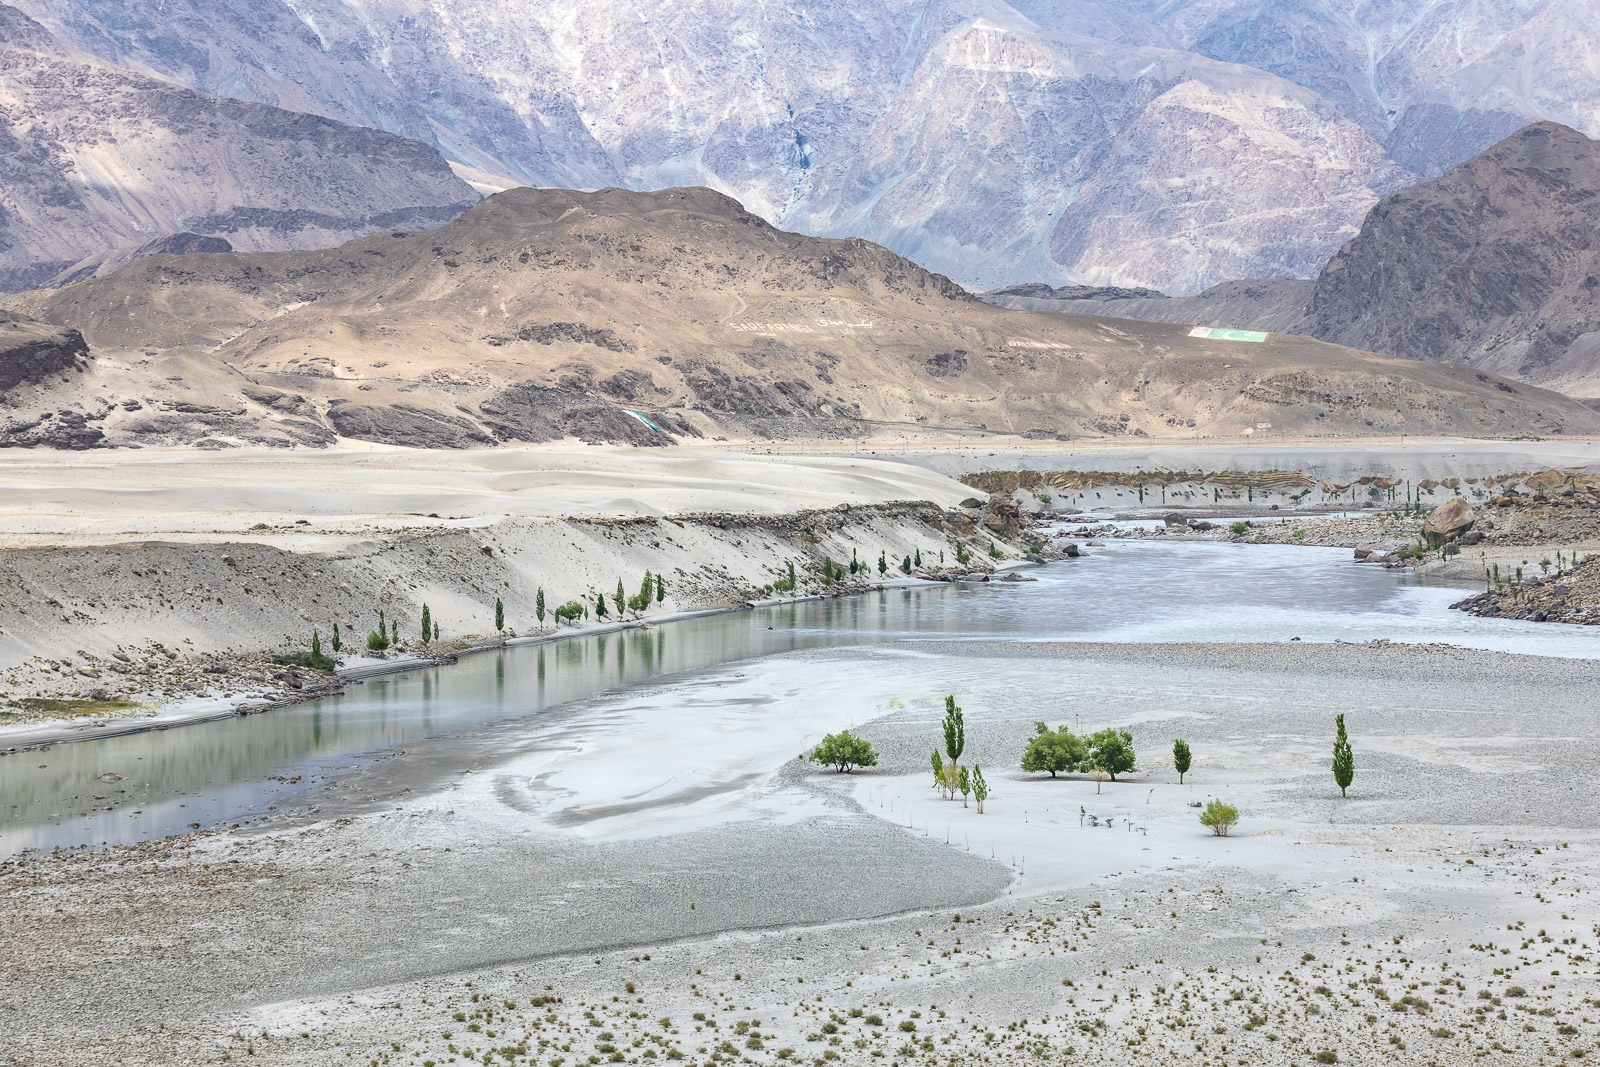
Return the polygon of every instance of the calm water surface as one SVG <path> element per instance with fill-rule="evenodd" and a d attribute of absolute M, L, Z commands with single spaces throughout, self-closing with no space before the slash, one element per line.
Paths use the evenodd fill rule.
<path fill-rule="evenodd" d="M 248 821 L 269 811 L 312 804 L 324 790 L 338 790 L 354 773 L 403 749 L 416 754 L 434 740 L 523 719 L 535 731 L 545 710 L 667 674 L 805 649 L 897 640 L 949 639 L 1165 642 L 1212 641 L 1437 641 L 1477 648 L 1555 656 L 1600 657 L 1600 629 L 1482 619 L 1447 609 L 1476 585 L 1423 579 L 1352 563 L 1347 549 L 1114 540 L 1085 559 L 1030 570 L 1037 582 L 933 587 L 725 614 L 619 633 L 468 657 L 458 664 L 373 680 L 329 699 L 253 716 L 116 738 L 67 744 L 0 758 L 0 857 L 28 849 L 155 839 L 190 828 Z"/>

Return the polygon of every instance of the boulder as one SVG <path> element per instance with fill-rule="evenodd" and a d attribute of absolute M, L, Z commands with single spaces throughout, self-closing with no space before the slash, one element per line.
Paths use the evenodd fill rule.
<path fill-rule="evenodd" d="M 1484 534 L 1481 530 L 1473 529 L 1463 534 L 1458 540 L 1458 544 L 1465 547 L 1469 547 L 1482 542 L 1484 538 Z"/>
<path fill-rule="evenodd" d="M 983 506 L 983 501 L 974 497 L 970 497 L 961 501 L 959 506 L 968 509 L 981 509 Z"/>
<path fill-rule="evenodd" d="M 985 526 L 1003 536 L 1015 535 L 1022 527 L 1021 508 L 1010 498 L 996 494 L 990 497 L 987 506 L 987 514 L 983 521 Z"/>
<path fill-rule="evenodd" d="M 1174 512 L 1163 516 L 1163 521 L 1166 526 L 1173 527 L 1180 527 L 1185 525 L 1186 521 L 1182 515 Z"/>
<path fill-rule="evenodd" d="M 1078 545 L 1073 542 L 1067 542 L 1062 546 L 1062 550 L 1067 557 L 1072 558 L 1077 558 L 1081 556 L 1081 551 Z"/>
<path fill-rule="evenodd" d="M 1354 549 L 1354 560 L 1361 561 L 1368 559 L 1372 554 L 1371 550 L 1361 548 Z"/>
<path fill-rule="evenodd" d="M 1423 529 L 1424 538 L 1430 546 L 1436 547 L 1458 537 L 1469 530 L 1473 524 L 1475 516 L 1463 498 L 1456 497 L 1434 509 L 1426 519 Z"/>

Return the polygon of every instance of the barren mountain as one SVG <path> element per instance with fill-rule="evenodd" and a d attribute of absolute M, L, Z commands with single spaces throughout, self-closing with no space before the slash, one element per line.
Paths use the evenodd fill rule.
<path fill-rule="evenodd" d="M 1600 168 L 1600 143 L 1555 123 L 1540 123 L 1522 130 L 1436 180 L 1391 194 L 1369 213 L 1358 236 L 1336 254 L 1321 273 L 1311 294 L 1307 332 L 1331 341 L 1418 359 L 1454 360 L 1526 380 L 1553 383 L 1590 395 L 1600 395 Z"/>
<path fill-rule="evenodd" d="M 1006 310 L 977 301 L 948 280 L 866 241 L 812 238 L 778 231 L 725 196 L 702 188 L 639 193 L 517 189 L 493 196 L 437 231 L 379 233 L 328 251 L 152 256 L 103 278 L 13 298 L 7 306 L 43 322 L 82 331 L 94 358 L 84 369 L 25 383 L 11 390 L 0 439 L 25 444 L 69 416 L 104 434 L 104 443 L 327 444 L 336 436 L 406 444 L 458 447 L 561 438 L 662 443 L 686 436 L 858 437 L 880 423 L 1080 436 L 1386 432 L 1509 433 L 1600 429 L 1600 415 L 1559 396 L 1456 367 L 1385 358 L 1300 337 L 1273 336 L 1260 343 L 1210 339 L 1176 326 Z"/>
<path fill-rule="evenodd" d="M 1363 349 L 1415 359 L 1458 362 L 1582 396 L 1600 396 L 1600 249 L 1594 234 L 1600 225 L 1600 144 L 1558 123 L 1530 125 L 1433 181 L 1391 193 L 1370 211 L 1358 235 L 1331 258 L 1315 281 L 1251 280 L 1223 283 L 1193 297 L 1170 298 L 1158 293 L 1021 284 L 990 291 L 982 299 L 1007 307 L 1112 315 L 1132 319 L 1299 333 Z"/>
<path fill-rule="evenodd" d="M 1597 48 L 1590 0 L 1438 0 L 1425 4 L 1352 4 L 1342 0 L 895 0 L 810 5 L 792 0 L 681 0 L 632 4 L 551 0 L 161 0 L 16 0 L 67 40 L 110 61 L 192 87 L 429 140 L 450 160 L 534 185 L 653 188 L 701 183 L 733 194 L 773 224 L 825 236 L 865 236 L 978 289 L 1024 277 L 1195 293 L 1230 277 L 1311 277 L 1383 193 L 1463 161 L 1528 122 L 1548 118 L 1600 135 L 1600 83 L 1591 76 Z"/>
<path fill-rule="evenodd" d="M 223 236 L 236 248 L 326 247 L 380 227 L 431 225 L 456 215 L 478 197 L 429 145 L 324 118 L 211 96 L 120 68 L 66 46 L 15 8 L 0 4 L 0 293 L 38 285 L 86 260 L 125 259 L 130 251 L 182 230 Z"/>
<path fill-rule="evenodd" d="M 1001 288 L 981 294 L 981 299 L 999 306 L 1028 310 L 1112 316 L 1139 320 L 1292 333 L 1304 332 L 1306 309 L 1313 282 L 1294 279 L 1255 279 L 1225 282 L 1190 297 L 1172 297 L 1155 290 L 1074 286 L 1054 288 L 1038 283 L 1025 283 Z"/>

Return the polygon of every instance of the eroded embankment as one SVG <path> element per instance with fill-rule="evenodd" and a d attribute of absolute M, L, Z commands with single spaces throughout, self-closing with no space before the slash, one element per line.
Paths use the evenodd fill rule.
<path fill-rule="evenodd" d="M 985 493 L 1011 495 L 1019 492 L 1063 498 L 1062 505 L 1082 504 L 1093 494 L 1097 500 L 1103 490 L 1134 493 L 1141 504 L 1175 505 L 1268 500 L 1311 506 L 1416 501 L 1431 505 L 1459 495 L 1471 501 L 1486 501 L 1510 490 L 1532 495 L 1579 495 L 1600 493 L 1600 473 L 1568 470 L 1516 471 L 1492 475 L 1430 478 L 1413 481 L 1400 475 L 1366 474 L 1343 481 L 1317 477 L 1300 470 L 1170 469 L 1149 470 L 993 470 L 964 474 L 958 480 Z"/>
<path fill-rule="evenodd" d="M 595 622 L 602 594 L 610 622 L 619 618 L 615 594 L 638 595 L 646 571 L 662 577 L 660 594 L 627 618 L 736 605 L 786 576 L 792 563 L 801 593 L 846 591 L 877 579 L 880 552 L 891 562 L 921 555 L 924 575 L 939 576 L 941 558 L 954 563 L 958 543 L 987 565 L 995 531 L 978 525 L 982 515 L 944 510 L 928 502 L 842 506 L 777 515 L 712 514 L 616 519 L 507 519 L 489 525 L 402 530 L 367 539 L 351 538 L 321 551 L 296 551 L 266 543 L 281 530 L 261 529 L 262 539 L 193 543 L 161 541 L 93 547 L 18 549 L 0 553 L 0 725 L 76 714 L 149 710 L 185 699 L 297 696 L 334 682 L 328 674 L 274 661 L 308 650 L 315 630 L 324 652 L 333 656 L 336 625 L 345 658 L 362 647 L 382 616 L 399 641 L 383 655 L 437 655 L 499 637 L 494 605 L 503 603 L 505 633 L 550 632 L 557 606 L 577 600 Z M 846 568 L 853 552 L 864 566 L 858 578 L 823 581 L 824 559 Z M 440 638 L 423 641 L 420 618 L 425 604 Z"/>

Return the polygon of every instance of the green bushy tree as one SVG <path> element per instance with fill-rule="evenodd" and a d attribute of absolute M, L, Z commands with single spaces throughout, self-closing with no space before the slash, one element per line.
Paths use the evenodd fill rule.
<path fill-rule="evenodd" d="M 503 631 L 505 627 L 504 612 L 504 607 L 501 599 L 497 596 L 494 606 L 494 621 L 497 632 Z"/>
<path fill-rule="evenodd" d="M 1029 741 L 1022 756 L 1021 769 L 1028 772 L 1047 772 L 1054 778 L 1059 773 L 1071 773 L 1083 769 L 1088 752 L 1085 742 L 1064 726 L 1052 732 L 1045 723 L 1041 721 L 1035 723 L 1036 735 Z"/>
<path fill-rule="evenodd" d="M 331 642 L 333 650 L 337 653 L 342 650 L 342 640 L 339 623 L 334 621 L 332 629 L 332 638 Z"/>
<path fill-rule="evenodd" d="M 535 607 L 536 620 L 542 625 L 546 612 L 546 603 L 544 590 L 540 587 L 536 591 Z"/>
<path fill-rule="evenodd" d="M 423 643 L 427 643 L 430 639 L 432 634 L 432 624 L 430 607 L 425 603 L 422 606 L 420 627 L 421 639 Z"/>
<path fill-rule="evenodd" d="M 665 593 L 665 589 L 663 576 L 657 572 L 655 579 L 655 602 L 660 603 L 664 602 Z"/>
<path fill-rule="evenodd" d="M 1183 782 L 1183 776 L 1190 769 L 1192 757 L 1188 744 L 1183 740 L 1179 739 L 1174 741 L 1174 766 L 1180 777 L 1180 786 Z"/>
<path fill-rule="evenodd" d="M 1130 732 L 1106 729 L 1097 732 L 1086 739 L 1089 763 L 1104 769 L 1112 781 L 1116 781 L 1117 774 L 1130 772 L 1136 769 L 1136 757 Z"/>
<path fill-rule="evenodd" d="M 826 735 L 823 740 L 810 754 L 810 761 L 834 767 L 839 773 L 847 773 L 854 767 L 869 767 L 877 765 L 877 754 L 866 740 L 852 735 L 847 729 L 837 734 Z"/>
<path fill-rule="evenodd" d="M 886 575 L 888 569 L 888 565 L 885 552 L 880 551 L 880 557 L 878 561 L 877 568 L 880 576 Z"/>
<path fill-rule="evenodd" d="M 605 618 L 608 614 L 608 610 L 604 593 L 596 594 L 595 613 L 597 618 Z"/>
<path fill-rule="evenodd" d="M 973 794 L 976 801 L 977 813 L 982 814 L 984 810 L 984 805 L 990 794 L 986 781 L 982 774 L 980 766 L 975 764 L 972 771 L 971 782 Z"/>

